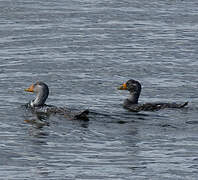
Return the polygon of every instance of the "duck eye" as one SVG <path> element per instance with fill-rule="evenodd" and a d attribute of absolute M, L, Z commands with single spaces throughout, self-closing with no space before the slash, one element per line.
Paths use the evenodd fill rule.
<path fill-rule="evenodd" d="M 138 89 L 137 84 L 132 84 L 131 88 L 134 90 L 137 90 Z"/>

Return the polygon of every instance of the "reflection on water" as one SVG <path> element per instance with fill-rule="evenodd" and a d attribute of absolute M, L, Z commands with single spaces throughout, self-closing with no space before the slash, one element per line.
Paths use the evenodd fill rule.
<path fill-rule="evenodd" d="M 0 175 L 1 179 L 129 179 L 186 179 L 197 180 L 197 137 L 198 126 L 197 119 L 197 71 L 198 67 L 197 58 L 197 2 L 192 0 L 186 1 L 146 1 L 142 0 L 122 1 L 58 1 L 51 2 L 40 0 L 18 1 L 1 1 L 0 22 L 0 115 Z M 50 88 L 50 96 L 46 103 L 61 107 L 66 107 L 76 109 L 89 109 L 91 113 L 89 115 L 90 121 L 80 121 L 70 120 L 63 116 L 55 115 L 48 116 L 27 111 L 20 107 L 33 97 L 23 92 L 28 85 L 39 80 L 48 84 Z M 122 83 L 131 78 L 139 80 L 142 84 L 141 102 L 167 101 L 182 102 L 189 101 L 189 108 L 180 110 L 163 110 L 156 112 L 131 113 L 122 108 L 122 101 L 128 96 L 128 92 L 119 92 L 116 88 Z"/>
<path fill-rule="evenodd" d="M 29 114 L 28 112 L 24 117 L 25 118 L 24 122 L 30 124 L 31 126 L 29 130 L 29 134 L 32 136 L 37 137 L 44 137 L 49 135 L 49 132 L 44 132 L 45 125 L 46 126 L 50 126 L 50 116 L 57 116 L 59 117 L 60 115 L 51 113 L 53 114 L 38 112 L 36 112 L 29 110 Z M 84 128 L 88 128 L 89 122 L 87 120 L 83 120 L 69 119 L 64 116 L 63 117 L 64 119 L 62 120 L 72 121 Z"/>

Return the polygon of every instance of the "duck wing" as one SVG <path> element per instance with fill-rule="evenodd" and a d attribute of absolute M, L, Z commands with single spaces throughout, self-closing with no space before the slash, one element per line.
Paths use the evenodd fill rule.
<path fill-rule="evenodd" d="M 188 102 L 186 102 L 181 104 L 173 103 L 153 103 L 137 104 L 132 105 L 129 107 L 127 107 L 127 109 L 134 112 L 145 111 L 156 111 L 161 109 L 170 108 L 182 108 L 186 106 L 187 104 L 188 106 Z"/>
<path fill-rule="evenodd" d="M 60 114 L 65 115 L 63 116 L 69 119 L 73 119 L 71 120 L 75 119 L 84 120 L 89 120 L 88 116 L 89 112 L 89 110 L 87 109 L 82 111 L 72 110 L 69 109 L 65 107 L 51 107 L 53 108 L 49 108 L 48 110 L 49 111 L 47 112 Z"/>
<path fill-rule="evenodd" d="M 65 115 L 63 116 L 71 120 L 75 119 L 84 120 L 89 120 L 88 116 L 89 112 L 89 110 L 87 109 L 82 111 L 74 110 L 69 109 L 65 107 L 58 107 L 51 105 L 46 105 L 45 103 L 45 105 L 37 107 L 32 107 L 28 106 L 26 107 L 32 111 L 32 112 L 37 113 L 42 113 L 50 115 L 50 114 L 54 114 Z"/>

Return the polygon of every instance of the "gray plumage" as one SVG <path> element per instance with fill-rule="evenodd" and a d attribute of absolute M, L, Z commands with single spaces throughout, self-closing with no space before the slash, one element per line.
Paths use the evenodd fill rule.
<path fill-rule="evenodd" d="M 31 109 L 33 112 L 50 114 L 55 113 L 63 115 L 69 119 L 79 119 L 88 120 L 88 118 L 87 116 L 89 112 L 89 110 L 87 109 L 83 111 L 72 111 L 67 108 L 63 107 L 58 107 L 51 105 L 47 105 L 45 104 L 46 100 L 48 97 L 49 93 L 49 89 L 47 85 L 45 83 L 41 82 L 36 82 L 36 83 L 32 85 L 27 89 L 24 90 L 28 92 L 32 92 L 36 93 L 36 97 L 28 103 L 26 107 Z"/>

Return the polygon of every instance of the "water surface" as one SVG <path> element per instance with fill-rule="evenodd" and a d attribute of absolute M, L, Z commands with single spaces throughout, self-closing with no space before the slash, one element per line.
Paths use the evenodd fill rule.
<path fill-rule="evenodd" d="M 172 179 L 185 179 L 196 180 L 198 164 L 198 136 L 197 105 L 198 101 L 197 92 L 197 72 L 198 30 L 197 19 L 198 5 L 197 1 L 174 1 L 168 0 L 162 1 L 128 0 L 122 1 L 74 0 L 70 1 L 18 0 L 5 1 L 1 0 L 0 5 L 0 109 L 0 179 L 7 179 L 110 179 L 114 180 L 149 179 Z M 90 122 L 76 121 L 71 121 L 61 116 L 40 117 L 27 111 L 21 106 L 34 97 L 23 90 L 37 80 L 46 82 L 50 89 L 50 96 L 46 103 L 80 109 L 90 108 Z M 117 86 L 131 78 L 139 80 L 143 87 L 140 102 L 170 101 L 179 102 L 189 101 L 189 108 L 181 110 L 163 110 L 156 112 L 131 113 L 123 109 L 121 104 L 129 93 L 117 91 Z"/>

